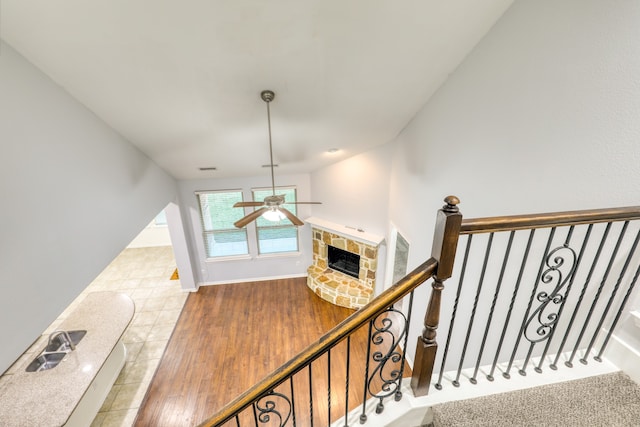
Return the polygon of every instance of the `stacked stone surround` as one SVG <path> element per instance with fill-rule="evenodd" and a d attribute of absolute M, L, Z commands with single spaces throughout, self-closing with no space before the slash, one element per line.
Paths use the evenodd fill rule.
<path fill-rule="evenodd" d="M 364 306 L 373 298 L 378 260 L 378 248 L 374 246 L 328 231 L 312 227 L 313 263 L 308 269 L 307 284 L 318 296 L 336 305 L 354 309 L 358 309 Z M 328 249 L 329 245 L 360 255 L 360 265 L 359 278 L 355 278 L 340 272 L 328 268 Z"/>

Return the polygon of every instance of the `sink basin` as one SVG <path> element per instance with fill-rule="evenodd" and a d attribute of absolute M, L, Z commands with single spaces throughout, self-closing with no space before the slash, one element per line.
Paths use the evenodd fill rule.
<path fill-rule="evenodd" d="M 52 334 L 54 337 L 40 354 L 27 366 L 26 371 L 29 372 L 38 372 L 51 369 L 55 367 L 63 360 L 67 353 L 71 351 L 71 347 L 67 341 L 66 335 L 61 333 L 56 335 L 57 331 Z M 71 331 L 65 331 L 74 346 L 78 344 L 88 332 L 85 330 L 73 330 Z"/>
<path fill-rule="evenodd" d="M 31 362 L 26 369 L 27 372 L 37 372 L 54 368 L 63 360 L 67 353 L 65 352 L 55 352 L 51 353 L 42 353 Z"/>
<path fill-rule="evenodd" d="M 64 335 L 60 334 L 55 337 L 47 346 L 44 350 L 44 352 L 58 352 L 71 350 L 69 346 L 65 339 Z M 74 330 L 70 331 L 66 331 L 74 345 L 78 344 L 86 334 L 87 330 Z"/>

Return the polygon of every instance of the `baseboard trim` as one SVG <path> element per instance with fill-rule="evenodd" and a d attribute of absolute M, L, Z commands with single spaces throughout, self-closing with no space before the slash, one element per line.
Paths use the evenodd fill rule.
<path fill-rule="evenodd" d="M 278 280 L 296 278 L 307 277 L 306 273 L 304 274 L 298 274 L 288 275 L 274 276 L 253 278 L 249 278 L 229 280 L 208 282 L 199 282 L 197 287 L 204 286 L 211 286 L 227 284 L 231 284 L 251 282 L 262 281 Z"/>
<path fill-rule="evenodd" d="M 611 339 L 605 352 L 605 357 L 614 364 L 621 370 L 627 374 L 636 383 L 640 384 L 640 352 L 615 335 L 612 335 Z"/>

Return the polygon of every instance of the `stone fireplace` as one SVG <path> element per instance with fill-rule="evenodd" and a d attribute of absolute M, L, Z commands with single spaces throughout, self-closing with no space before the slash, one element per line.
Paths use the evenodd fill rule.
<path fill-rule="evenodd" d="M 383 238 L 368 233 L 315 218 L 305 220 L 312 225 L 313 263 L 308 269 L 307 284 L 318 296 L 334 304 L 348 308 L 357 309 L 367 304 L 374 296 L 378 263 L 379 247 Z M 335 268 L 331 268 L 329 264 L 329 251 L 338 254 Z M 358 263 L 357 273 L 354 273 L 354 263 Z"/>

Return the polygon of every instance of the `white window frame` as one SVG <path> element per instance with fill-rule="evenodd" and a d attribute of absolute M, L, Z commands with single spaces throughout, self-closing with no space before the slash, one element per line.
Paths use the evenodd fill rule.
<path fill-rule="evenodd" d="M 225 190 L 207 190 L 195 192 L 202 231 L 201 235 L 204 251 L 205 258 L 209 261 L 214 261 L 236 259 L 245 259 L 250 257 L 251 251 L 248 235 L 246 228 L 236 228 L 231 224 L 231 228 L 217 229 L 209 229 L 205 224 L 205 214 L 200 196 L 211 194 L 230 193 L 239 193 L 241 201 L 244 201 L 244 191 L 241 189 L 227 189 Z M 210 254 L 208 242 L 208 236 L 216 232 L 233 232 L 244 233 L 244 241 L 246 248 L 246 252 L 235 254 L 228 254 L 214 255 Z M 238 219 L 243 217 L 245 213 L 244 208 L 234 208 L 230 205 L 229 209 L 233 209 L 238 211 Z"/>
<path fill-rule="evenodd" d="M 287 218 L 281 221 L 282 225 L 273 226 L 269 227 L 259 226 L 257 220 L 255 223 L 255 228 L 256 250 L 259 257 L 264 257 L 285 256 L 300 253 L 300 237 L 299 228 L 292 224 Z M 296 247 L 294 250 L 290 250 L 273 252 L 266 252 L 262 253 L 260 250 L 260 230 L 271 229 L 277 229 L 275 228 L 286 229 L 295 229 Z M 250 190 L 252 200 L 257 201 L 261 201 L 265 198 L 259 199 L 255 199 L 255 192 L 269 192 L 271 196 L 272 187 L 257 187 Z M 286 190 L 293 190 L 295 197 L 294 203 L 297 199 L 297 190 L 296 186 L 277 186 L 275 190 L 276 195 L 281 194 L 279 191 Z M 297 216 L 298 214 L 296 205 L 291 205 L 294 209 L 290 209 L 285 198 L 284 206 Z"/>

